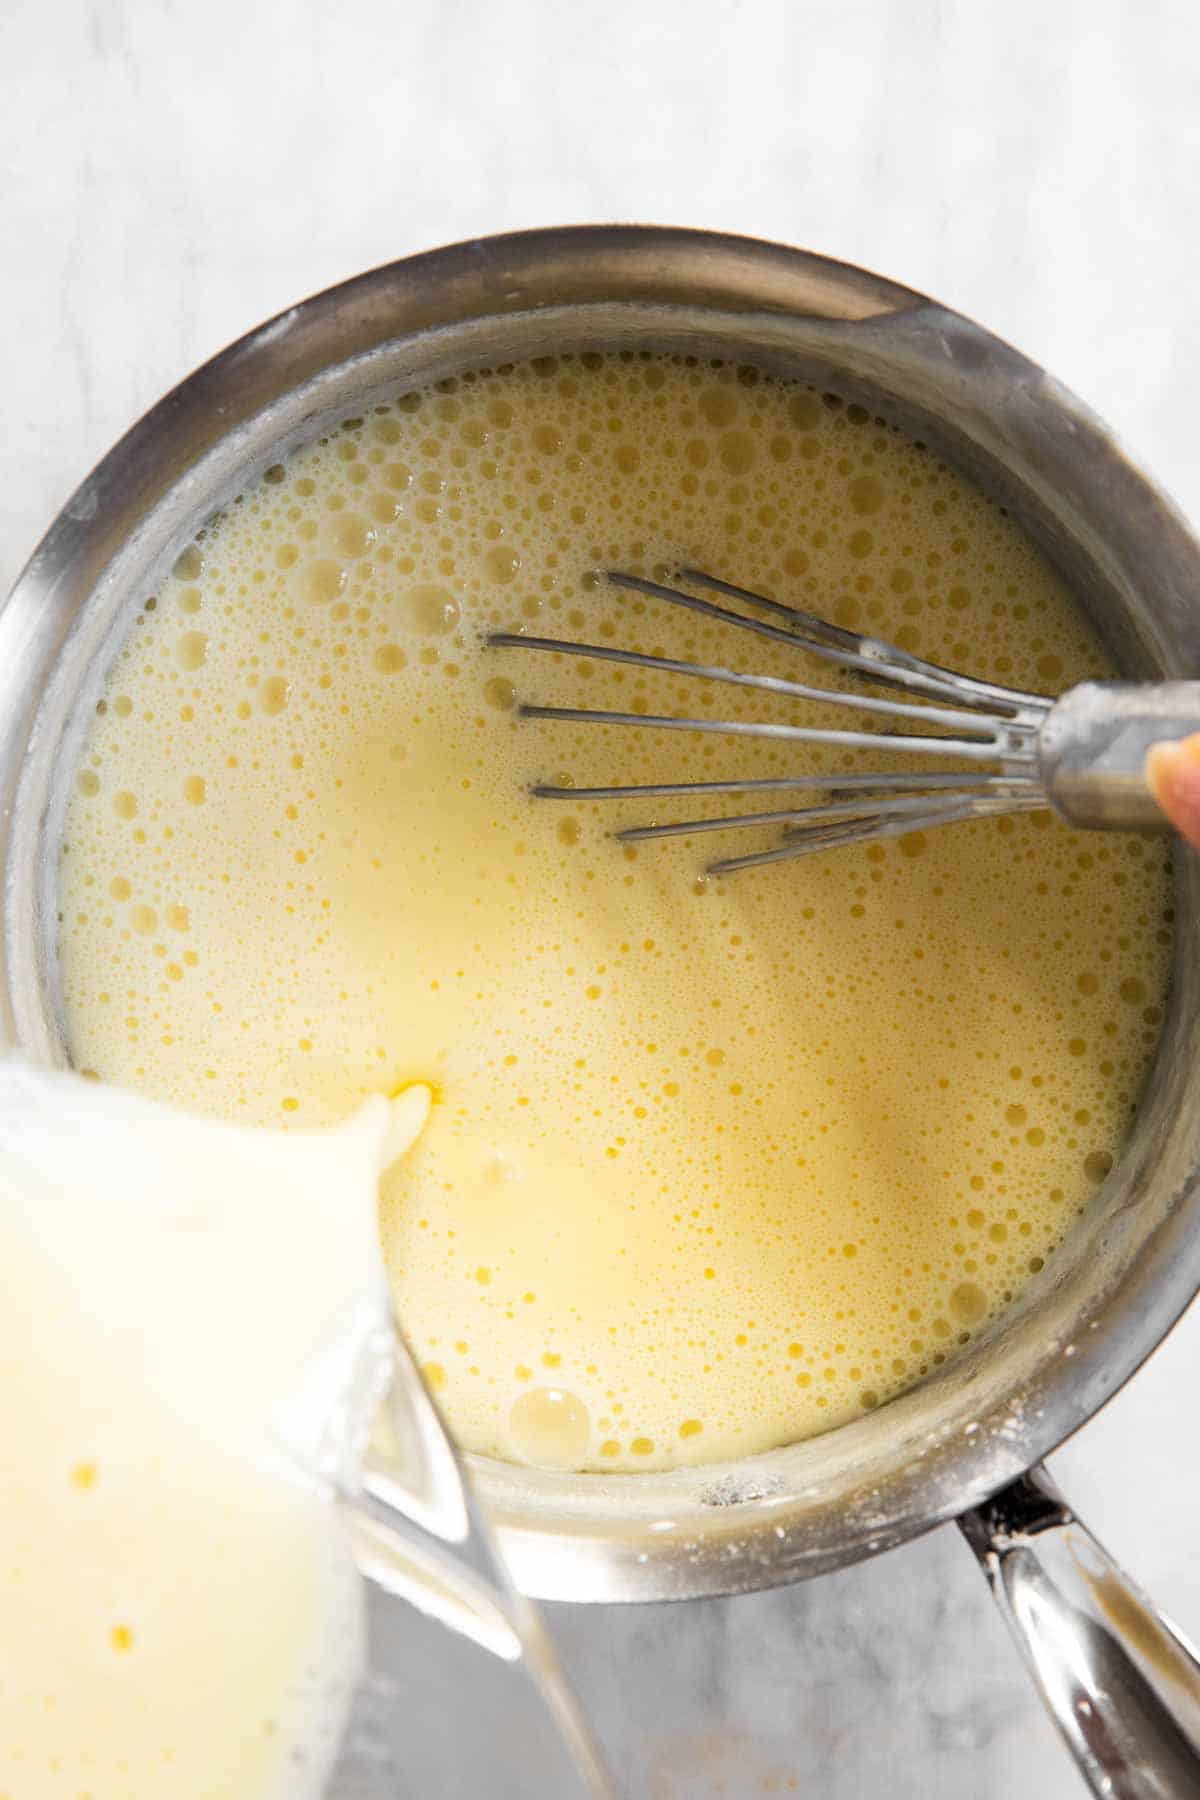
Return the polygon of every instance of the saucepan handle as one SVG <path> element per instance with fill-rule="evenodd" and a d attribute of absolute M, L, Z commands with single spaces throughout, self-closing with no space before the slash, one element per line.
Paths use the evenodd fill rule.
<path fill-rule="evenodd" d="M 1175 1800 L 1200 1793 L 1200 1662 L 1186 1641 L 1079 1521 L 1043 1469 L 1037 1468 L 958 1520 L 1050 1713 L 1093 1794 L 1108 1800 Z"/>

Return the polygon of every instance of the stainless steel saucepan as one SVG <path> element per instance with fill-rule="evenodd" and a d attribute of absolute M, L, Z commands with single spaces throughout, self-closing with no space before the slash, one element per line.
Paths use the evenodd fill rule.
<path fill-rule="evenodd" d="M 579 347 L 647 347 L 726 356 L 822 381 L 876 403 L 1005 502 L 1067 580 L 1125 673 L 1139 677 L 1200 676 L 1200 545 L 1167 499 L 1078 400 L 1004 342 L 921 295 L 858 269 L 765 243 L 700 233 L 603 226 L 476 241 L 396 263 L 336 287 L 263 325 L 202 368 L 138 422 L 67 502 L 0 613 L 0 855 L 3 865 L 0 1037 L 47 1061 L 65 1060 L 55 956 L 55 855 L 69 782 L 106 669 L 139 607 L 204 518 L 295 444 L 380 396 L 476 365 Z M 812 1440 L 732 1464 L 633 1476 L 560 1476 L 474 1459 L 473 1472 L 519 1581 L 533 1595 L 579 1601 L 683 1600 L 792 1582 L 880 1552 L 940 1522 L 958 1517 L 1058 1724 L 1096 1793 L 1138 1800 L 1200 1793 L 1200 1670 L 1190 1651 L 1082 1527 L 1037 1465 L 1132 1374 L 1184 1310 L 1200 1281 L 1200 857 L 1176 851 L 1176 941 L 1171 999 L 1152 1073 L 1125 1151 L 1071 1236 L 1015 1307 L 957 1359 L 872 1415 Z"/>

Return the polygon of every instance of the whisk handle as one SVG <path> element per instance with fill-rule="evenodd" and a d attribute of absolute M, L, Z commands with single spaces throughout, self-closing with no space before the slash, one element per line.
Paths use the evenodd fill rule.
<path fill-rule="evenodd" d="M 1084 683 L 1069 690 L 1053 706 L 1037 734 L 1037 757 L 1040 779 L 1053 806 L 1075 827 L 1166 831 L 1170 825 L 1151 791 L 1145 772 L 1146 753 L 1154 744 L 1200 732 L 1200 681 L 1170 681 L 1150 684 Z"/>

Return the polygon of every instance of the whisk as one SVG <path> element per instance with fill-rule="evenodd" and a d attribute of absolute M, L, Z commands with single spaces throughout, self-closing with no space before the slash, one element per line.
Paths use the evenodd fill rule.
<path fill-rule="evenodd" d="M 520 704 L 521 718 L 709 733 L 860 750 L 896 752 L 972 765 L 965 770 L 802 773 L 766 777 L 587 787 L 537 784 L 536 798 L 571 801 L 693 799 L 722 794 L 811 796 L 803 804 L 623 827 L 613 834 L 624 843 L 756 828 L 782 828 L 782 842 L 708 863 L 706 873 L 716 875 L 960 821 L 1051 808 L 1072 825 L 1088 828 L 1166 830 L 1169 826 L 1145 779 L 1145 756 L 1151 745 L 1200 730 L 1200 680 L 1151 683 L 1085 682 L 1055 698 L 976 679 L 696 569 L 681 568 L 673 585 L 632 574 L 607 570 L 606 583 L 822 660 L 851 673 L 863 686 L 896 690 L 903 698 L 809 685 L 805 682 L 600 644 L 505 632 L 490 633 L 489 646 L 568 655 L 764 692 L 790 701 L 832 704 L 884 723 L 881 730 Z"/>

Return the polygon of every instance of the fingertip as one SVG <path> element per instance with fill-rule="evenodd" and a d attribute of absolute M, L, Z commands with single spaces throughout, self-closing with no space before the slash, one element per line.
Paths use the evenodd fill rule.
<path fill-rule="evenodd" d="M 1165 815 L 1185 839 L 1195 847 L 1200 848 L 1200 731 L 1184 739 L 1167 741 L 1151 746 L 1145 758 L 1146 780 L 1156 801 Z"/>

